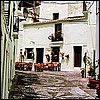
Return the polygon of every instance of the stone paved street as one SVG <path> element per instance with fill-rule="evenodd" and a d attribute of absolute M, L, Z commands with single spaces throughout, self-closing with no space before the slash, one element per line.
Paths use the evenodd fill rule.
<path fill-rule="evenodd" d="M 96 93 L 96 91 L 94 90 L 88 89 L 87 84 L 87 80 L 83 78 L 81 78 L 81 75 L 79 71 L 61 71 L 57 72 L 57 71 L 52 72 L 48 71 L 40 72 L 24 71 L 16 71 L 15 80 L 13 82 L 13 86 L 12 84 L 11 90 L 9 94 L 9 99 L 95 99 Z"/>

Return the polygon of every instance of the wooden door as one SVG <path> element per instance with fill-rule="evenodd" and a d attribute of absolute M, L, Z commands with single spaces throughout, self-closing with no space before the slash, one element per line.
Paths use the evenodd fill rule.
<path fill-rule="evenodd" d="M 74 67 L 81 67 L 81 59 L 82 53 L 81 55 L 82 51 L 82 46 L 74 46 Z"/>
<path fill-rule="evenodd" d="M 43 63 L 43 54 L 44 48 L 36 48 L 36 55 L 37 53 L 36 63 Z"/>
<path fill-rule="evenodd" d="M 52 47 L 52 62 L 59 62 L 59 55 L 60 47 Z"/>

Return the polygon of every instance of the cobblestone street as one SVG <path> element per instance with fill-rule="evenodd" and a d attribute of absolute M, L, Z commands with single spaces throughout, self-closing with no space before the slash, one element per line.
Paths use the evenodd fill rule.
<path fill-rule="evenodd" d="M 89 89 L 87 86 L 87 79 L 81 78 L 81 75 L 79 71 L 58 71 L 60 72 L 54 71 L 55 72 L 47 71 L 41 72 L 23 71 L 16 71 L 15 80 L 14 78 L 13 84 L 11 88 L 11 90 L 9 94 L 9 99 L 95 99 L 96 95 L 96 93 L 95 89 Z"/>

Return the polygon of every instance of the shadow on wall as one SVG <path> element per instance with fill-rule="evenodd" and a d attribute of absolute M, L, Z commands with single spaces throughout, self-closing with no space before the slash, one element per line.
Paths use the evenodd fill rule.
<path fill-rule="evenodd" d="M 69 59 L 69 54 L 65 55 L 64 59 L 61 60 L 61 63 L 65 63 L 64 62 L 68 65 Z"/>

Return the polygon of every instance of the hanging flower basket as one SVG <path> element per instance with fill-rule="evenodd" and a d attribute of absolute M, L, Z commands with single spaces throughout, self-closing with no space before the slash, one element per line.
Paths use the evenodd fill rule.
<path fill-rule="evenodd" d="M 62 57 L 62 59 L 64 59 L 64 55 L 65 53 L 64 52 L 60 52 L 60 53 Z"/>

